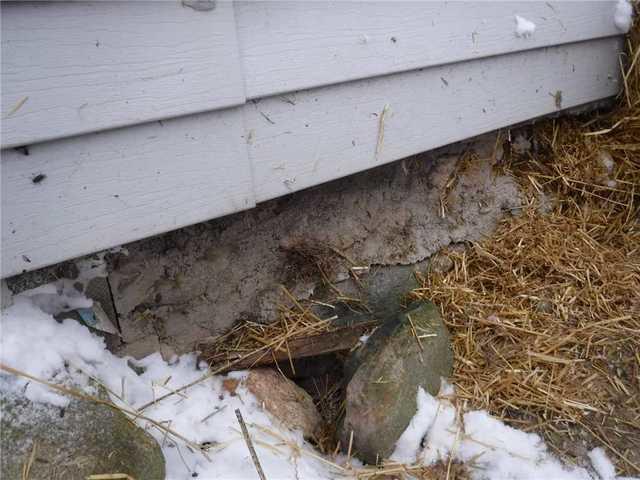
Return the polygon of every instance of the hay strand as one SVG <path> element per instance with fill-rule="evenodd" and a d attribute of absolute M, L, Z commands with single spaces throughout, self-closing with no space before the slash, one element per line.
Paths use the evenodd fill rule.
<path fill-rule="evenodd" d="M 625 91 L 618 108 L 587 121 L 572 117 L 543 122 L 534 129 L 537 150 L 512 158 L 505 168 L 521 184 L 525 197 L 520 215 L 503 219 L 492 237 L 473 245 L 464 252 L 447 252 L 455 267 L 448 273 L 427 272 L 414 295 L 437 302 L 452 334 L 456 361 L 453 379 L 459 397 L 473 408 L 486 409 L 509 424 L 541 433 L 554 451 L 567 460 L 581 456 L 571 438 L 582 438 L 590 448 L 602 446 L 610 452 L 620 470 L 629 475 L 640 473 L 640 181 L 640 87 L 639 34 L 637 26 L 631 37 L 630 67 L 624 72 Z"/>

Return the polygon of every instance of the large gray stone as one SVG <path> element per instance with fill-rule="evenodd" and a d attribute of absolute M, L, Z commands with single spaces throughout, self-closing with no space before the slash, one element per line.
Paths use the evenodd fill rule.
<path fill-rule="evenodd" d="M 353 430 L 353 450 L 358 457 L 370 464 L 390 456 L 398 439 L 409 424 L 417 409 L 416 399 L 418 387 L 423 387 L 429 394 L 438 395 L 442 377 L 447 377 L 451 374 L 453 361 L 448 332 L 435 306 L 430 303 L 424 303 L 401 315 L 396 319 L 382 325 L 370 338 L 347 375 L 353 375 L 347 387 L 345 417 L 341 431 L 342 444 L 346 446 Z M 413 333 L 409 317 L 418 332 L 422 349 Z"/>
<path fill-rule="evenodd" d="M 347 325 L 374 320 L 383 321 L 390 319 L 395 319 L 397 315 L 405 311 L 410 300 L 407 294 L 420 286 L 416 278 L 416 272 L 425 271 L 428 265 L 428 260 L 409 265 L 376 265 L 371 267 L 368 273 L 360 275 L 357 281 L 352 278 L 348 278 L 335 284 L 341 295 L 351 299 L 359 299 L 358 303 L 343 302 L 335 298 L 335 293 L 331 287 L 326 286 L 316 289 L 314 297 L 325 303 L 332 304 L 334 308 L 315 306 L 315 312 L 324 319 L 337 314 L 336 324 Z M 361 312 L 357 312 L 358 307 Z"/>
<path fill-rule="evenodd" d="M 161 480 L 165 478 L 164 456 L 157 442 L 149 435 L 133 423 L 121 413 L 91 401 L 73 399 L 65 409 L 49 405 L 33 403 L 24 397 L 16 394 L 3 392 L 0 404 L 2 415 L 0 422 L 0 477 L 4 479 L 21 479 L 23 466 L 27 463 L 35 443 L 36 454 L 30 470 L 29 480 L 51 480 L 55 479 L 82 480 L 93 474 L 125 473 L 138 480 Z"/>

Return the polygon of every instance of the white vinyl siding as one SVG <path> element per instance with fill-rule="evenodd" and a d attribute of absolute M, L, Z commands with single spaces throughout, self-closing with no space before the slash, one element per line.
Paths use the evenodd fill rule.
<path fill-rule="evenodd" d="M 7 276 L 253 207 L 257 203 L 482 133 L 616 95 L 620 88 L 619 65 L 622 37 L 612 20 L 616 2 L 216 2 L 211 10 L 196 10 L 176 1 L 84 2 L 2 2 L 2 48 L 1 277 Z M 515 14 L 536 23 L 536 32 L 526 39 L 515 35 Z M 384 126 L 384 140 L 379 142 L 381 122 Z"/>

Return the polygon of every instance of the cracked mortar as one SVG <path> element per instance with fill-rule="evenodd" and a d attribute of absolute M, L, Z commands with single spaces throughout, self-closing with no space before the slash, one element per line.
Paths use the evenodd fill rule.
<path fill-rule="evenodd" d="M 458 144 L 436 152 L 427 153 L 264 203 L 251 210 L 178 230 L 164 235 L 126 245 L 127 254 L 108 255 L 111 286 L 124 340 L 120 353 L 139 357 L 167 347 L 179 353 L 192 350 L 195 341 L 223 331 L 241 318 L 267 322 L 275 317 L 281 297 L 280 283 L 301 298 L 331 299 L 332 289 L 320 288 L 322 281 L 313 263 L 321 265 L 329 251 L 335 258 L 322 269 L 332 284 L 347 286 L 348 268 L 354 264 L 380 272 L 386 266 L 418 264 L 451 243 L 477 240 L 492 230 L 500 216 L 521 206 L 518 187 L 510 177 L 498 173 L 494 167 L 496 135 L 487 135 L 470 143 Z M 441 209 L 443 202 L 447 210 L 443 218 Z"/>

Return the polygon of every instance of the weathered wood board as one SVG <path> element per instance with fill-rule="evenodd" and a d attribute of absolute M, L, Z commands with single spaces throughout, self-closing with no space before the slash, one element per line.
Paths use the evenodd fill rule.
<path fill-rule="evenodd" d="M 362 335 L 369 333 L 380 324 L 375 321 L 369 321 L 358 324 L 339 328 L 334 331 L 294 338 L 288 341 L 286 348 L 279 349 L 262 347 L 253 353 L 242 355 L 238 354 L 233 356 L 211 352 L 214 341 L 204 341 L 197 346 L 197 350 L 202 351 L 201 358 L 209 363 L 219 373 L 223 374 L 235 370 L 240 370 L 267 365 L 272 365 L 282 362 L 286 363 L 295 360 L 327 354 L 351 349 L 357 345 Z"/>
<path fill-rule="evenodd" d="M 213 11 L 198 11 L 185 7 L 176 1 L 137 1 L 127 2 L 3 2 L 1 6 L 2 39 L 2 147 L 21 145 L 106 129 L 226 107 L 244 103 L 244 88 L 237 45 L 233 3 L 218 1 Z"/>

